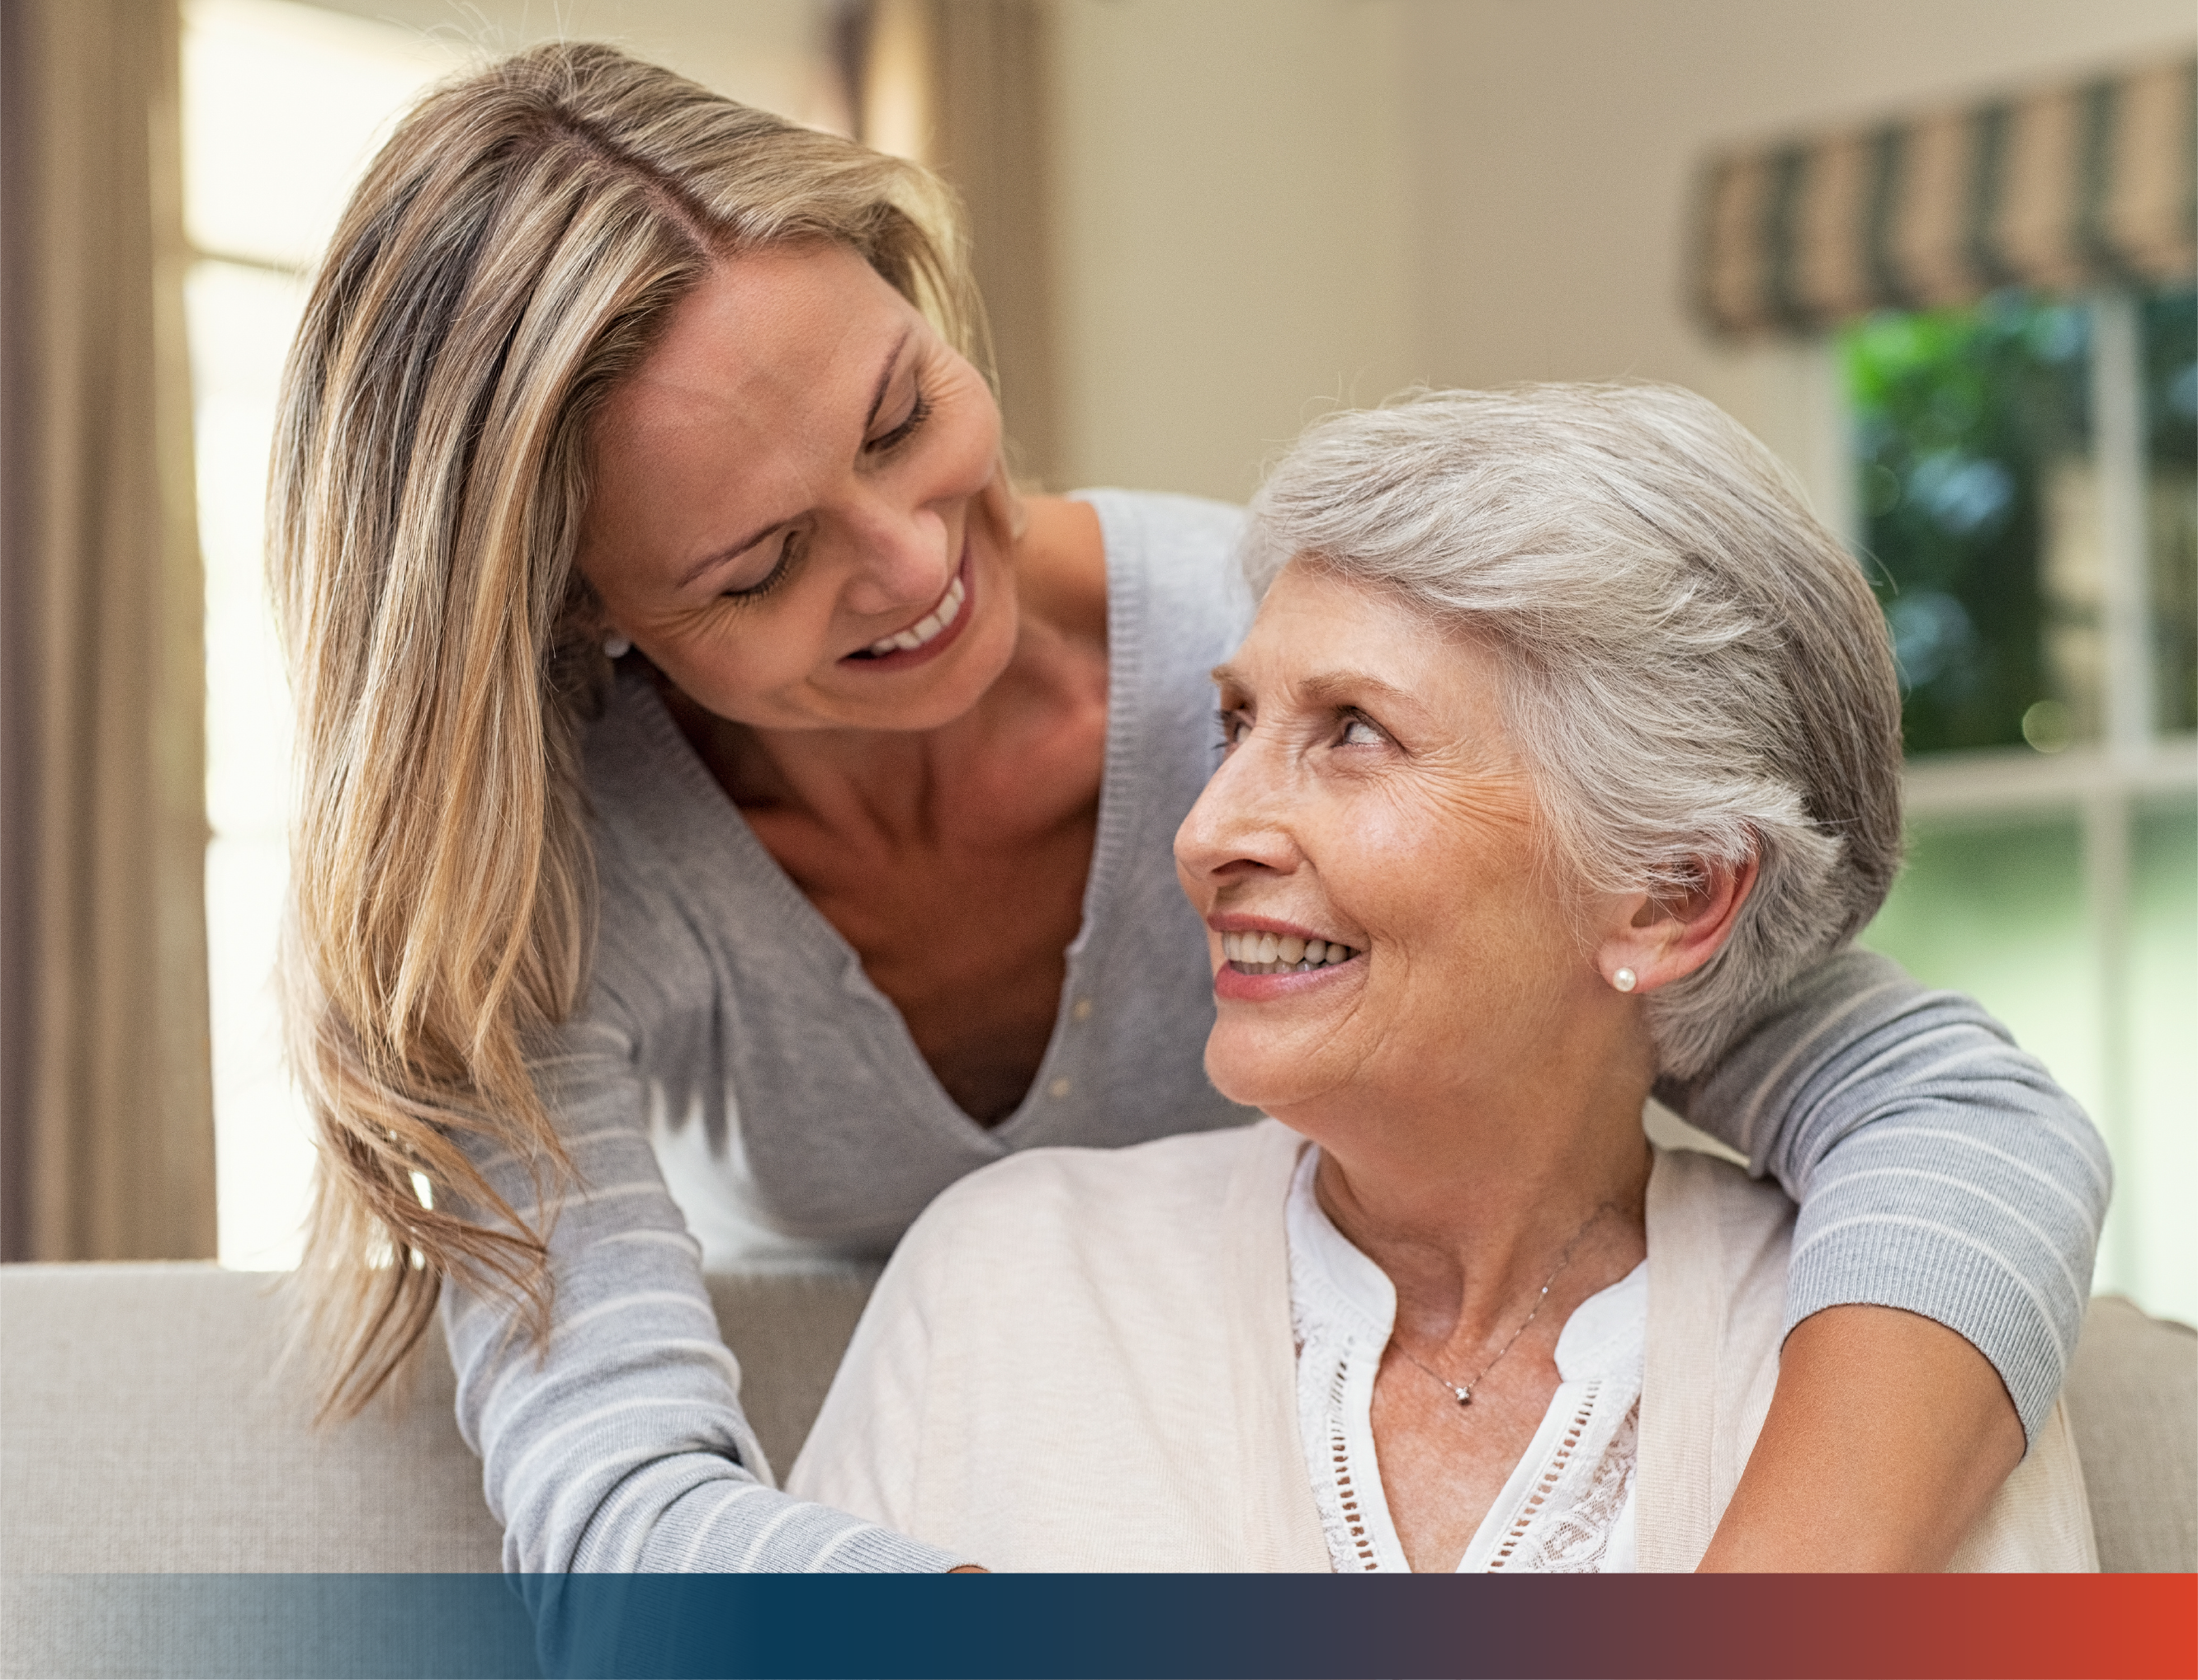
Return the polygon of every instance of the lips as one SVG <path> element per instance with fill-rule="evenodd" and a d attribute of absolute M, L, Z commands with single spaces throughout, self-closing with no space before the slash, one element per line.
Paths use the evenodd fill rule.
<path fill-rule="evenodd" d="M 857 670 L 881 671 L 903 669 L 933 660 L 958 638 L 974 615 L 974 583 L 970 546 L 966 534 L 962 552 L 954 576 L 939 600 L 925 615 L 906 627 L 843 658 L 840 663 Z"/>
<path fill-rule="evenodd" d="M 1310 929 L 1265 918 L 1228 915 L 1210 917 L 1207 923 L 1220 938 L 1223 958 L 1212 982 L 1217 998 L 1259 1001 L 1284 997 L 1362 972 L 1357 965 L 1365 949 Z"/>

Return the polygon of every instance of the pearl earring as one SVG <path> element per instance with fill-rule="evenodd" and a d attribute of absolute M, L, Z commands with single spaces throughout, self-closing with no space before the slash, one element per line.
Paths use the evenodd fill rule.
<path fill-rule="evenodd" d="M 619 659 L 631 651 L 632 644 L 628 638 L 613 631 L 605 637 L 602 644 L 603 652 L 608 658 L 614 660 Z"/>
<path fill-rule="evenodd" d="M 1637 974 L 1629 968 L 1620 967 L 1611 975 L 1611 984 L 1619 992 L 1631 992 L 1637 985 Z"/>

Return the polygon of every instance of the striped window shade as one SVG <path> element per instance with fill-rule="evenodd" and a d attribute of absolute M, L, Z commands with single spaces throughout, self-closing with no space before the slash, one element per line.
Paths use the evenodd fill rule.
<path fill-rule="evenodd" d="M 1965 303 L 2000 287 L 2021 284 L 2060 294 L 2105 286 L 2152 286 L 2189 279 L 2198 261 L 2198 64 L 2185 59 L 1899 122 L 1726 154 L 1707 166 L 1701 193 L 1695 276 L 1698 309 L 1713 330 L 1728 336 L 1811 329 L 1881 308 L 1913 309 Z"/>

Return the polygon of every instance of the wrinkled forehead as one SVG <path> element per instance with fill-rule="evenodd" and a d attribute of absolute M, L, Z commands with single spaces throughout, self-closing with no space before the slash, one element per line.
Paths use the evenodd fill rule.
<path fill-rule="evenodd" d="M 1445 718 L 1460 730 L 1484 736 L 1502 708 L 1509 679 L 1508 663 L 1490 638 L 1439 617 L 1425 605 L 1391 585 L 1356 578 L 1313 557 L 1300 556 L 1278 570 L 1241 646 L 1212 673 L 1223 691 L 1243 698 L 1333 708 L 1379 705 L 1409 710 L 1438 730 Z"/>

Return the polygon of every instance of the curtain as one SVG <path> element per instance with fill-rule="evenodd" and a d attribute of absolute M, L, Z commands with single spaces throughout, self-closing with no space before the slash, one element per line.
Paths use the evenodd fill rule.
<path fill-rule="evenodd" d="M 1998 287 L 2020 284 L 2058 293 L 2171 283 L 2198 269 L 2198 63 L 2178 60 L 1891 124 L 1742 149 L 1712 160 L 1703 176 L 1694 267 L 1697 310 L 1714 331 L 1727 334 L 1811 329 L 1878 308 L 1916 309 L 1968 302 Z"/>
<path fill-rule="evenodd" d="M 166 0 L 6 0 L 0 12 L 0 1245 L 9 1260 L 207 1257 L 217 1247 L 204 925 L 203 661 L 183 297 L 178 13 Z"/>
<path fill-rule="evenodd" d="M 850 15 L 842 49 L 854 88 L 859 138 L 927 164 L 955 186 L 968 208 L 975 278 L 985 300 L 1012 463 L 1020 479 L 1033 490 L 1056 485 L 1060 455 L 1047 170 L 1047 12 L 1043 0 L 861 0 Z"/>

